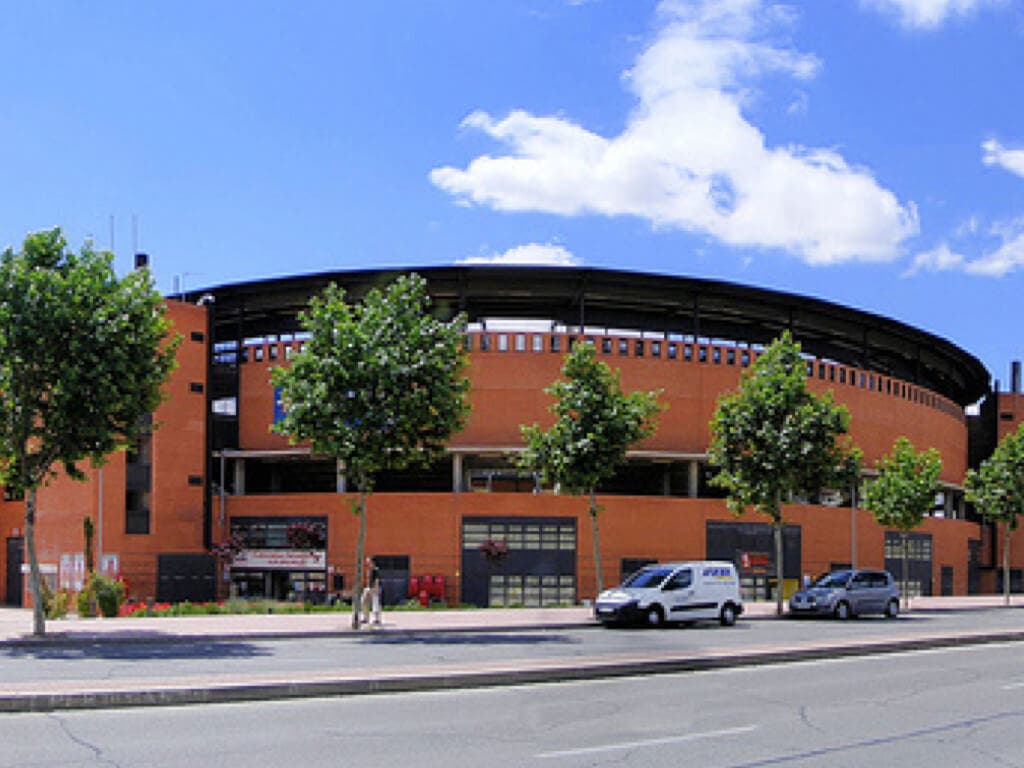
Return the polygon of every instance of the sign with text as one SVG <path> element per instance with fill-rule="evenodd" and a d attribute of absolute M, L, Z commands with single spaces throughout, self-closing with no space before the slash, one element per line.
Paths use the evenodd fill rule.
<path fill-rule="evenodd" d="M 326 552 L 322 550 L 311 551 L 305 550 L 285 550 L 263 549 L 257 550 L 252 549 L 241 551 L 232 562 L 232 569 L 285 570 L 324 570 L 326 566 Z"/>

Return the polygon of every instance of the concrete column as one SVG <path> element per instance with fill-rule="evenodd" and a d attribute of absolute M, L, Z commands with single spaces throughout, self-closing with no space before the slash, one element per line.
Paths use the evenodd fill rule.
<path fill-rule="evenodd" d="M 695 460 L 688 461 L 688 481 L 687 494 L 689 498 L 697 498 L 699 486 L 699 463 Z"/>
<path fill-rule="evenodd" d="M 344 464 L 341 460 L 337 460 L 336 467 L 336 493 L 341 494 L 346 493 L 347 487 L 347 477 L 345 473 L 345 468 Z"/>
<path fill-rule="evenodd" d="M 234 467 L 234 495 L 245 495 L 245 460 L 242 458 L 235 458 Z"/>
<path fill-rule="evenodd" d="M 463 457 L 461 453 L 452 453 L 452 483 L 453 493 L 463 493 Z"/>

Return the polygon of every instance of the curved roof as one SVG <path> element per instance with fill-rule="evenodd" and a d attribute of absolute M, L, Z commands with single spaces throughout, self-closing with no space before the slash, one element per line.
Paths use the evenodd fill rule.
<path fill-rule="evenodd" d="M 339 284 L 356 300 L 370 288 L 387 282 L 397 274 L 414 271 L 425 277 L 437 310 L 447 316 L 464 310 L 471 322 L 490 317 L 548 319 L 570 326 L 621 328 L 671 333 L 765 345 L 788 328 L 808 354 L 906 380 L 943 395 L 962 405 L 975 402 L 989 391 L 989 372 L 977 358 L 946 340 L 892 319 L 814 298 L 720 281 L 593 268 L 468 265 L 457 266 L 327 272 L 230 284 L 187 293 L 180 298 L 194 302 L 205 294 L 214 295 L 214 339 L 224 340 L 297 331 L 296 313 L 331 281 Z"/>

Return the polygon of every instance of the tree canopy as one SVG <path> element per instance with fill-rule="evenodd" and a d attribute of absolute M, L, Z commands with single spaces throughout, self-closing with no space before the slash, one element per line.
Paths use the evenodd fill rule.
<path fill-rule="evenodd" d="M 806 385 L 806 364 L 799 347 L 788 331 L 766 348 L 742 378 L 738 390 L 721 396 L 711 422 L 710 463 L 718 470 L 711 482 L 726 491 L 728 508 L 739 515 L 752 508 L 770 519 L 775 535 L 776 596 L 778 614 L 783 612 L 783 558 L 782 535 L 784 523 L 782 508 L 793 496 L 816 493 L 823 488 L 836 487 L 856 465 L 859 452 L 849 441 L 840 439 L 849 430 L 849 414 L 845 407 L 834 403 L 830 391 L 819 397 L 808 391 Z"/>
<path fill-rule="evenodd" d="M 444 321 L 433 316 L 424 278 L 414 274 L 400 277 L 383 289 L 372 288 L 360 302 L 349 303 L 345 291 L 333 284 L 311 301 L 308 309 L 300 314 L 300 323 L 310 337 L 290 365 L 272 370 L 273 385 L 280 388 L 284 416 L 273 428 L 294 443 L 310 442 L 312 453 L 337 459 L 359 493 L 354 509 L 360 520 L 356 554 L 354 602 L 360 598 L 367 498 L 380 472 L 433 463 L 443 452 L 448 439 L 464 425 L 469 413 L 469 381 L 463 374 L 467 359 L 463 339 L 464 316 Z M 358 627 L 358 611 L 353 611 L 353 626 Z"/>
<path fill-rule="evenodd" d="M 595 494 L 600 483 L 612 477 L 624 461 L 628 447 L 652 435 L 657 427 L 657 415 L 663 408 L 658 402 L 660 391 L 623 393 L 618 374 L 597 358 L 594 346 L 588 343 L 576 344 L 566 356 L 560 378 L 544 390 L 556 400 L 549 409 L 557 418 L 548 431 L 536 424 L 520 427 L 527 447 L 520 458 L 520 466 L 539 471 L 543 479 L 574 495 L 588 495 L 593 537 L 596 585 L 599 593 L 603 587 L 599 542 L 598 513 Z"/>
<path fill-rule="evenodd" d="M 9 489 L 26 494 L 26 547 L 29 560 L 36 635 L 45 632 L 34 536 L 37 488 L 61 470 L 77 480 L 85 477 L 78 464 L 87 459 L 99 466 L 112 451 L 132 445 L 149 425 L 144 420 L 162 401 L 161 387 L 174 366 L 178 338 L 170 338 L 165 306 L 147 271 L 135 271 L 119 279 L 113 271 L 111 253 L 94 251 L 90 245 L 72 253 L 59 229 L 28 235 L 18 252 L 8 247 L 0 257 L 0 482 Z"/>
<path fill-rule="evenodd" d="M 900 530 L 902 542 L 902 588 L 905 604 L 909 599 L 907 592 L 907 533 L 921 523 L 929 511 L 934 507 L 936 496 L 939 490 L 938 479 L 942 466 L 941 456 L 933 447 L 919 453 L 905 436 L 896 440 L 891 455 L 884 456 L 875 464 L 879 475 L 866 485 L 864 505 L 881 525 Z"/>
<path fill-rule="evenodd" d="M 1004 531 L 1003 562 L 1003 582 L 1004 602 L 1009 605 L 1010 583 L 1010 544 L 1012 532 L 1018 528 L 1020 514 L 1024 513 L 1024 423 L 1016 431 L 1005 436 L 987 460 L 982 463 L 977 471 L 969 470 L 966 479 L 967 500 L 975 505 L 985 519 L 1003 525 Z"/>

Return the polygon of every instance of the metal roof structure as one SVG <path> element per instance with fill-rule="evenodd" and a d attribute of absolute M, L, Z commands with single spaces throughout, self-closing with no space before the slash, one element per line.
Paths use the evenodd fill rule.
<path fill-rule="evenodd" d="M 721 281 L 594 268 L 467 265 L 457 266 L 327 272 L 234 283 L 190 292 L 174 298 L 195 302 L 208 295 L 213 297 L 213 337 L 216 342 L 299 331 L 296 314 L 331 281 L 342 287 L 356 301 L 374 286 L 383 286 L 398 274 L 416 272 L 424 277 L 437 312 L 445 317 L 464 311 L 470 323 L 493 318 L 543 319 L 572 328 L 615 328 L 730 341 L 741 344 L 766 345 L 788 328 L 807 354 L 902 379 L 931 390 L 965 406 L 989 393 L 990 374 L 977 358 L 947 340 L 892 319 L 815 298 Z"/>

